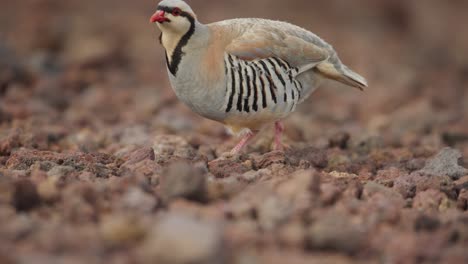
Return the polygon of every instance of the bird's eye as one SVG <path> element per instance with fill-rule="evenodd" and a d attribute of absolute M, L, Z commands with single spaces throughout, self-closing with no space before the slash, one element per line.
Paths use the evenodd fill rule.
<path fill-rule="evenodd" d="M 175 16 L 180 16 L 182 12 L 181 9 L 177 8 L 174 8 L 172 11 L 172 15 Z"/>

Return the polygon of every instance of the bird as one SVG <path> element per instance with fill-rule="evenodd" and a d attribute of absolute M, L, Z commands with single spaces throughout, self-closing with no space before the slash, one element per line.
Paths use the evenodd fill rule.
<path fill-rule="evenodd" d="M 224 124 L 231 133 L 240 137 L 240 141 L 229 153 L 233 155 L 239 154 L 255 135 L 268 124 L 274 124 L 274 150 L 284 150 L 281 138 L 284 128 L 282 121 L 288 116 L 318 88 L 323 81 L 328 79 L 343 83 L 348 86 L 362 90 L 368 86 L 366 79 L 352 70 L 342 63 L 333 47 L 315 34 L 303 28 L 287 22 L 256 18 L 242 18 L 226 20 L 208 24 L 201 23 L 190 6 L 184 0 L 162 0 L 157 6 L 156 11 L 150 18 L 150 23 L 155 23 L 161 32 L 159 40 L 165 50 L 167 70 L 171 86 L 177 97 L 196 113 L 204 117 Z"/>

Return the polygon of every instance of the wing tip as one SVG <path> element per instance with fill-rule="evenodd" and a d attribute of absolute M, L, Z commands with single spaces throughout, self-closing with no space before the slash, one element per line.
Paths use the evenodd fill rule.
<path fill-rule="evenodd" d="M 345 66 L 343 75 L 344 75 L 347 81 L 346 84 L 356 88 L 362 91 L 364 91 L 364 89 L 368 87 L 368 83 L 366 79 L 365 78 L 346 67 Z"/>

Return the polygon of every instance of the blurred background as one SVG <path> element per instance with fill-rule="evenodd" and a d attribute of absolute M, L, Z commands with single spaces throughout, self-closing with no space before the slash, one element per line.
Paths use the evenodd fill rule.
<path fill-rule="evenodd" d="M 166 209 L 160 199 L 159 179 L 167 162 L 175 156 L 188 160 L 213 160 L 235 144 L 221 125 L 197 116 L 177 100 L 168 83 L 163 49 L 158 42 L 159 30 L 148 20 L 157 7 L 157 1 L 90 0 L 0 0 L 0 223 L 0 262 L 5 263 L 1 256 L 18 255 L 22 263 L 83 263 L 83 256 L 90 263 L 135 263 L 134 252 L 140 248 L 139 242 L 159 221 L 153 216 L 158 209 Z M 369 87 L 364 93 L 333 82 L 326 83 L 286 120 L 286 143 L 295 150 L 312 146 L 311 154 L 304 154 L 325 171 L 325 180 L 334 179 L 326 173 L 333 171 L 359 174 L 359 181 L 325 183 L 321 198 L 326 200 L 324 208 L 310 210 L 308 218 L 302 215 L 288 218 L 284 240 L 273 245 L 286 246 L 293 254 L 311 246 L 301 240 L 301 229 L 321 218 L 323 210 L 333 212 L 348 208 L 347 214 L 329 215 L 332 249 L 341 255 L 327 263 L 350 263 L 342 255 L 382 260 L 379 254 L 384 254 L 389 263 L 409 263 L 413 260 L 440 260 L 445 246 L 454 246 L 453 255 L 466 258 L 467 233 L 420 233 L 412 227 L 433 230 L 465 213 L 465 218 L 452 226 L 466 230 L 467 192 L 462 196 L 454 183 L 443 178 L 423 182 L 424 186 L 437 185 L 437 195 L 422 192 L 421 204 L 431 206 L 430 197 L 442 197 L 438 203 L 459 200 L 459 211 L 431 211 L 437 221 L 422 217 L 420 226 L 416 210 L 408 210 L 407 222 L 397 220 L 416 195 L 416 187 L 395 202 L 386 191 L 382 198 L 348 199 L 346 195 L 362 193 L 362 183 L 377 178 L 394 194 L 393 179 L 400 179 L 423 167 L 426 160 L 445 146 L 454 147 L 464 153 L 460 163 L 468 167 L 468 0 L 432 0 L 418 1 L 396 0 L 316 0 L 258 1 L 192 0 L 190 4 L 203 23 L 242 17 L 257 17 L 284 20 L 311 30 L 333 45 L 344 63 L 368 79 Z M 245 188 L 245 200 L 267 206 L 262 195 L 273 192 L 246 188 L 256 173 L 241 184 L 227 174 L 246 165 L 229 163 L 220 169 L 222 175 L 213 181 L 232 193 L 216 196 L 205 206 L 176 202 L 175 210 L 206 216 L 234 226 L 227 231 L 234 247 L 252 248 L 269 243 L 283 234 L 263 232 L 264 224 L 253 209 L 237 220 L 230 214 L 220 215 L 219 197 L 227 199 Z M 347 221 L 334 224 L 333 219 L 350 219 L 349 214 L 368 231 L 380 231 L 379 235 L 366 237 L 370 244 L 356 244 L 354 229 L 334 232 L 336 226 L 348 228 Z M 255 153 L 246 158 L 250 165 L 270 149 L 272 131 L 268 130 L 257 139 L 248 151 Z M 302 181 L 285 188 L 286 196 L 307 191 L 300 189 Z M 273 250 L 263 263 L 282 263 L 280 254 Z M 146 244 L 150 263 L 159 232 Z M 277 203 L 266 209 L 267 219 L 278 217 Z M 177 225 L 165 227 L 164 220 L 161 228 L 183 236 Z M 241 211 L 250 204 L 240 199 L 232 203 Z M 334 248 L 335 237 L 343 234 L 345 242 Z M 336 194 L 341 192 L 345 197 L 335 207 Z M 14 189 L 13 202 L 4 197 Z M 272 172 L 283 171 L 266 162 Z M 314 253 L 319 257 L 316 263 L 321 263 L 322 250 Z M 322 166 L 320 158 L 324 152 L 326 164 Z M 187 233 L 197 241 L 199 234 Z M 73 167 L 51 169 L 64 164 Z M 258 220 L 260 228 L 251 227 Z M 47 256 L 56 254 L 53 262 Z M 68 254 L 74 258 L 60 258 Z"/>
<path fill-rule="evenodd" d="M 355 135 L 378 133 L 390 144 L 416 144 L 423 139 L 420 134 L 443 134 L 452 139 L 466 132 L 468 99 L 467 89 L 468 75 L 468 35 L 462 27 L 468 23 L 466 1 L 449 1 L 428 0 L 423 3 L 400 0 L 362 0 L 350 2 L 345 0 L 310 1 L 190 1 L 201 22 L 208 23 L 225 19 L 243 17 L 258 17 L 285 20 L 304 27 L 316 33 L 334 46 L 345 63 L 368 79 L 370 87 L 364 94 L 329 82 L 308 100 L 287 122 L 292 126 L 288 133 L 292 140 L 320 144 L 320 137 L 329 135 L 343 129 Z M 167 81 L 163 51 L 157 40 L 159 31 L 147 21 L 158 4 L 154 1 L 140 1 L 132 2 L 120 0 L 81 1 L 28 0 L 16 1 L 2 0 L 0 14 L 0 121 L 39 122 L 38 128 L 53 124 L 65 124 L 70 128 L 98 130 L 119 126 L 141 125 L 147 129 L 169 131 L 182 134 L 197 131 L 218 136 L 224 132 L 220 125 L 213 130 L 211 122 L 194 116 L 174 98 Z"/>

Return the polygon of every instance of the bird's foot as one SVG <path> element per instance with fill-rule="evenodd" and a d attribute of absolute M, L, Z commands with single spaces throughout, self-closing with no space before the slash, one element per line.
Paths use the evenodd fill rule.
<path fill-rule="evenodd" d="M 255 135 L 255 133 L 250 131 L 247 131 L 242 137 L 241 141 L 230 151 L 230 155 L 233 156 L 234 156 L 238 155 L 241 151 L 249 142 Z"/>
<path fill-rule="evenodd" d="M 275 151 L 283 151 L 283 152 L 291 149 L 291 146 L 283 143 L 281 142 L 275 142 L 272 149 Z"/>
<path fill-rule="evenodd" d="M 283 144 L 282 141 L 282 135 L 284 130 L 284 126 L 281 121 L 277 121 L 276 123 L 275 121 L 275 133 L 273 150 L 278 151 L 284 151 L 290 147 L 288 146 Z"/>

